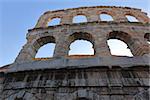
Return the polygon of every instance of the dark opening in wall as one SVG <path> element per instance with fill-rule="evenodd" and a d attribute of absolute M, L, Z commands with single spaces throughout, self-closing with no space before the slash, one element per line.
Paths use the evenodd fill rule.
<path fill-rule="evenodd" d="M 108 45 L 110 49 L 111 54 L 113 55 L 124 56 L 128 56 L 132 57 L 133 55 L 131 52 L 131 51 L 128 47 L 126 43 L 120 40 L 116 39 L 111 39 L 107 40 Z"/>
<path fill-rule="evenodd" d="M 150 44 L 150 33 L 146 33 L 144 36 L 144 37 L 148 44 Z"/>
<path fill-rule="evenodd" d="M 60 18 L 54 18 L 48 22 L 48 26 L 52 26 L 59 25 L 61 20 Z"/>
<path fill-rule="evenodd" d="M 55 46 L 55 38 L 52 36 L 44 36 L 46 37 L 42 37 L 38 39 L 37 39 L 33 45 L 35 53 L 34 55 L 33 53 L 33 57 L 35 55 L 36 58 L 42 58 L 49 57 L 53 57 Z"/>
<path fill-rule="evenodd" d="M 87 20 L 86 16 L 82 15 L 78 15 L 74 17 L 73 18 L 73 23 L 80 23 L 87 22 Z"/>
<path fill-rule="evenodd" d="M 15 100 L 26 100 L 22 98 L 20 98 L 22 97 L 18 98 L 16 96 Z"/>
<path fill-rule="evenodd" d="M 91 34 L 82 32 L 76 32 L 78 33 L 73 33 L 73 34 L 69 36 L 69 41 L 68 39 L 69 43 L 69 47 L 70 51 L 67 53 L 70 55 L 95 55 L 94 40 Z"/>
<path fill-rule="evenodd" d="M 91 100 L 84 97 L 76 99 L 79 100 Z"/>
<path fill-rule="evenodd" d="M 110 49 L 111 54 L 114 55 L 127 56 L 132 57 L 134 52 L 133 47 L 134 45 L 134 41 L 135 42 L 133 38 L 130 34 L 120 31 L 113 31 L 109 33 L 108 36 L 107 43 Z"/>
<path fill-rule="evenodd" d="M 102 14 L 104 13 L 100 14 L 100 17 L 101 21 L 113 21 L 113 20 L 112 16 L 108 14 Z"/>
<path fill-rule="evenodd" d="M 129 22 L 139 22 L 137 18 L 131 15 L 126 15 L 126 19 L 127 18 Z"/>
<path fill-rule="evenodd" d="M 53 57 L 55 47 L 55 43 L 49 43 L 41 47 L 40 48 L 37 53 L 35 58 L 42 58 L 45 57 L 43 58 L 48 57 Z"/>

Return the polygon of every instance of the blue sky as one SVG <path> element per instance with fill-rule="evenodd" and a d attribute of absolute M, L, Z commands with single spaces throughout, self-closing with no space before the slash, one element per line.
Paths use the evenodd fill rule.
<path fill-rule="evenodd" d="M 146 12 L 150 12 L 150 0 L 0 0 L 0 66 L 2 66 L 8 64 L 13 63 L 13 62 L 17 56 L 22 47 L 26 42 L 26 34 L 28 29 L 32 29 L 35 25 L 39 17 L 45 12 L 49 10 L 54 10 L 67 8 L 71 8 L 85 6 L 99 6 L 103 5 L 110 6 L 126 6 L 130 7 L 139 8 Z"/>

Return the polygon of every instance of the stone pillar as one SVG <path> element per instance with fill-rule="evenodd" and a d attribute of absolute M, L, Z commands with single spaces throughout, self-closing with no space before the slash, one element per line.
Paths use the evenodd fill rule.
<path fill-rule="evenodd" d="M 59 24 L 72 24 L 72 20 L 73 20 L 71 16 L 67 15 L 66 15 L 61 19 L 61 23 Z"/>
<path fill-rule="evenodd" d="M 26 74 L 24 79 L 23 82 L 27 82 L 27 80 L 29 76 L 30 75 Z"/>
<path fill-rule="evenodd" d="M 150 53 L 150 49 L 149 45 L 137 39 L 133 39 L 132 43 L 130 43 L 131 45 L 130 46 L 131 52 L 132 50 L 133 55 L 138 56 L 143 56 L 145 54 L 149 54 Z"/>
<path fill-rule="evenodd" d="M 134 55 L 137 56 L 143 56 L 145 54 L 150 54 L 150 49 L 148 45 L 140 44 L 142 45 L 137 45 L 134 49 Z"/>
<path fill-rule="evenodd" d="M 65 36 L 64 38 L 60 38 L 57 40 L 60 40 L 56 42 L 56 45 L 54 53 L 54 57 L 58 57 L 67 56 L 68 54 L 69 48 L 69 44 L 67 40 L 66 38 L 65 40 Z"/>
<path fill-rule="evenodd" d="M 128 20 L 123 13 L 124 12 L 118 11 L 117 11 L 115 16 L 113 16 L 114 21 L 117 22 L 128 22 Z"/>
<path fill-rule="evenodd" d="M 99 21 L 100 21 L 99 15 L 93 14 L 92 14 L 88 16 L 88 22 Z"/>
<path fill-rule="evenodd" d="M 107 43 L 107 39 L 103 37 L 99 37 L 97 40 L 96 38 L 95 45 L 96 54 L 94 55 L 102 57 L 107 56 L 111 56 L 111 54 Z"/>
<path fill-rule="evenodd" d="M 35 57 L 36 52 L 30 44 L 25 44 L 21 50 L 15 61 L 15 62 L 20 63 L 27 62 L 32 60 L 33 57 L 34 59 L 34 55 Z"/>
<path fill-rule="evenodd" d="M 41 74 L 39 74 L 33 84 L 34 87 L 38 87 L 38 83 L 40 87 L 41 83 L 40 85 L 41 81 L 40 80 Z"/>

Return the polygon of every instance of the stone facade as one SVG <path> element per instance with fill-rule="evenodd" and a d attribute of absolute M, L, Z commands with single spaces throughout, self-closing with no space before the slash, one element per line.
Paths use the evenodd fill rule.
<path fill-rule="evenodd" d="M 46 12 L 41 16 L 36 25 L 35 28 L 29 30 L 27 34 L 27 43 L 23 47 L 13 64 L 5 66 L 0 69 L 0 100 L 149 100 L 149 84 L 149 67 L 150 63 L 149 61 L 150 49 L 149 45 L 147 41 L 150 41 L 150 36 L 149 19 L 146 14 L 139 9 L 124 7 L 97 6 L 95 7 L 85 7 Z M 70 56 L 68 55 L 70 44 L 76 40 L 85 40 L 90 41 L 93 45 L 94 51 L 94 55 L 84 55 L 76 56 L 78 55 Z M 118 39 L 123 41 L 127 44 L 131 51 L 134 57 L 116 56 L 111 55 L 109 47 L 107 44 L 107 39 Z M 54 43 L 56 44 L 53 57 L 51 58 L 34 58 L 39 48 L 48 43 Z M 87 22 L 81 23 L 72 23 L 73 17 L 79 15 L 83 15 L 87 17 Z M 47 26 L 48 22 L 55 18 L 61 18 L 60 25 L 52 26 Z M 99 16 L 101 14 L 107 14 L 112 15 L 113 21 L 102 21 Z M 130 15 L 137 18 L 138 22 L 129 22 L 126 17 L 126 15 Z"/>

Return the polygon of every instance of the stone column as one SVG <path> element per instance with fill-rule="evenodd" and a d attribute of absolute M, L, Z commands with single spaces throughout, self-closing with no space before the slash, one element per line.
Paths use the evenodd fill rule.
<path fill-rule="evenodd" d="M 67 15 L 66 15 L 61 19 L 61 23 L 59 24 L 72 24 L 72 20 L 73 20 L 71 16 Z"/>
<path fill-rule="evenodd" d="M 150 53 L 150 49 L 149 45 L 144 42 L 145 41 L 141 41 L 138 39 L 134 39 L 133 39 L 131 44 L 130 42 L 130 48 L 133 54 L 133 55 L 138 56 L 143 56 L 145 54 L 149 54 Z"/>
<path fill-rule="evenodd" d="M 103 37 L 99 37 L 97 40 L 96 38 L 95 45 L 96 54 L 94 55 L 102 57 L 107 56 L 111 56 L 109 48 L 107 43 L 107 39 Z"/>
<path fill-rule="evenodd" d="M 128 20 L 123 13 L 124 12 L 118 11 L 116 11 L 116 15 L 114 16 L 113 17 L 114 21 L 117 22 L 128 22 Z"/>
<path fill-rule="evenodd" d="M 100 21 L 99 15 L 93 14 L 91 15 L 89 15 L 88 20 L 88 22 L 99 21 Z"/>
<path fill-rule="evenodd" d="M 69 48 L 68 44 L 69 46 L 68 40 L 67 42 L 67 38 L 66 40 L 64 36 L 62 39 L 61 35 L 59 39 L 57 40 L 60 40 L 56 42 L 56 45 L 54 53 L 54 57 L 58 57 L 67 56 L 68 54 Z"/>

